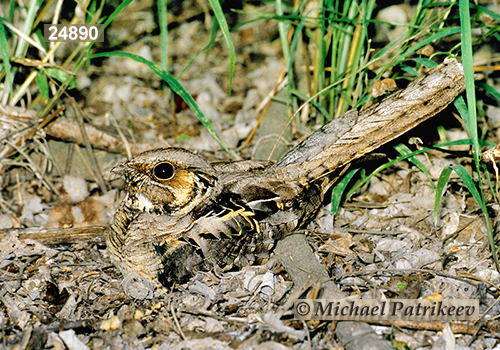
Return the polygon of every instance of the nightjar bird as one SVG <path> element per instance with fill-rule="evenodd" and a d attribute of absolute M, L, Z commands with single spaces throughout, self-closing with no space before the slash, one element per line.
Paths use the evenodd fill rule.
<path fill-rule="evenodd" d="M 211 163 L 197 155 L 181 148 L 161 148 L 145 152 L 119 164 L 112 170 L 124 177 L 127 194 L 115 214 L 114 221 L 107 235 L 107 245 L 111 260 L 124 275 L 138 274 L 152 281 L 157 285 L 184 281 L 200 270 L 240 268 L 247 265 L 264 263 L 269 257 L 278 240 L 293 231 L 305 226 L 314 218 L 322 204 L 325 193 L 348 168 L 349 163 L 391 140 L 442 110 L 464 90 L 462 67 L 456 60 L 449 60 L 419 77 L 407 87 L 359 114 L 355 111 L 351 111 L 323 126 L 286 154 L 279 162 L 267 161 L 250 161 Z"/>

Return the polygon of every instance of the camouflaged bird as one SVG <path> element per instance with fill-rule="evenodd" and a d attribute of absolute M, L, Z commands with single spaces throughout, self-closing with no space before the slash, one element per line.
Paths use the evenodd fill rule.
<path fill-rule="evenodd" d="M 124 275 L 138 274 L 156 283 L 166 285 L 185 280 L 200 270 L 220 269 L 225 270 L 266 262 L 278 240 L 291 232 L 307 225 L 316 215 L 323 202 L 325 193 L 348 167 L 349 163 L 396 137 L 442 110 L 464 90 L 462 67 L 456 60 L 448 60 L 418 78 L 407 87 L 361 113 L 350 111 L 319 129 L 290 151 L 277 163 L 270 161 L 248 161 L 215 163 L 211 164 L 201 157 L 186 150 L 177 148 L 164 148 L 147 151 L 116 166 L 113 171 L 124 176 L 127 194 L 116 213 L 107 237 L 107 244 L 111 259 Z"/>

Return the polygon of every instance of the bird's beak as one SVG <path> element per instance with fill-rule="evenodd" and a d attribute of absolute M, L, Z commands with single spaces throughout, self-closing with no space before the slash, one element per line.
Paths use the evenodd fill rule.
<path fill-rule="evenodd" d="M 130 167 L 125 163 L 127 162 L 122 162 L 111 169 L 111 173 L 122 176 L 122 175 L 130 170 Z"/>

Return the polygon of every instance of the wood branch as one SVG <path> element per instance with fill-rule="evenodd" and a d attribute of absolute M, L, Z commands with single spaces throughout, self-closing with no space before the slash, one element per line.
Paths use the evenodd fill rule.
<path fill-rule="evenodd" d="M 85 142 L 78 124 L 75 120 L 67 118 L 60 118 L 46 126 L 44 129 L 47 134 L 55 138 L 85 146 Z M 127 149 L 124 141 L 120 138 L 116 137 L 85 123 L 85 130 L 92 147 L 104 150 L 109 152 L 127 155 Z M 138 143 L 130 142 L 129 145 L 131 154 L 134 155 L 156 147 L 157 146 L 146 143 Z"/>
<path fill-rule="evenodd" d="M 27 239 L 31 239 L 47 245 L 72 244 L 81 242 L 100 243 L 104 243 L 105 241 L 106 231 L 109 226 L 87 226 L 89 227 L 73 228 L 13 228 L 0 230 L 0 241 L 13 232 L 19 232 L 19 240 L 23 241 Z"/>
<path fill-rule="evenodd" d="M 447 322 L 434 321 L 406 321 L 398 320 L 392 321 L 380 320 L 378 321 L 369 321 L 368 324 L 374 324 L 388 326 L 394 326 L 400 328 L 404 328 L 418 330 L 438 331 L 442 331 L 446 326 Z M 476 325 L 464 323 L 453 323 L 449 322 L 451 329 L 454 334 L 474 334 L 480 327 L 480 325 Z"/>

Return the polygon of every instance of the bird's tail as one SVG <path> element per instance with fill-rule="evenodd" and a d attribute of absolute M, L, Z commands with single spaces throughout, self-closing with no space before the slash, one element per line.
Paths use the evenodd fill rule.
<path fill-rule="evenodd" d="M 352 161 L 372 151 L 385 143 L 394 139 L 441 111 L 465 90 L 465 84 L 462 64 L 455 59 L 448 59 L 426 72 L 409 84 L 407 88 L 398 91 L 386 98 L 382 102 L 359 113 L 355 110 L 348 111 L 340 117 L 333 120 L 316 131 L 285 155 L 276 165 L 278 176 L 284 179 L 302 179 L 306 182 L 313 181 L 333 172 L 337 172 Z"/>

